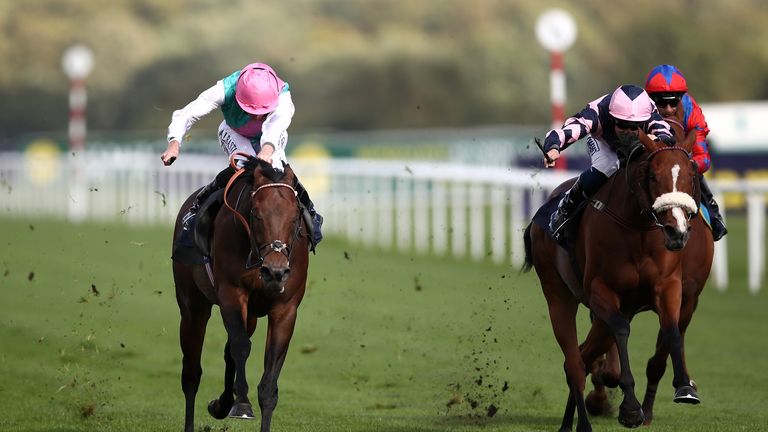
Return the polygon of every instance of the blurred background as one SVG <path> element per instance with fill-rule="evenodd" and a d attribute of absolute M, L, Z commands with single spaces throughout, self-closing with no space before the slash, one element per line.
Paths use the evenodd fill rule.
<path fill-rule="evenodd" d="M 556 430 L 567 391 L 562 381 L 562 356 L 554 341 L 536 276 L 518 273 L 523 258 L 522 231 L 551 189 L 589 164 L 582 143 L 568 148 L 566 170 L 544 170 L 533 137 L 542 137 L 561 110 L 566 117 L 625 82 L 641 85 L 652 66 L 670 62 L 682 70 L 709 123 L 713 168 L 706 174 L 726 217 L 730 234 L 717 243 L 712 275 L 686 340 L 686 356 L 708 404 L 703 412 L 659 402 L 654 430 L 758 430 L 768 424 L 765 393 L 768 350 L 752 335 L 766 333 L 765 220 L 768 185 L 768 4 L 763 0 L 471 0 L 0 0 L 0 314 L 0 430 L 179 430 L 183 404 L 178 384 L 180 357 L 170 251 L 172 226 L 182 201 L 221 170 L 226 162 L 215 135 L 222 116 L 216 111 L 194 125 L 177 162 L 165 168 L 160 161 L 172 113 L 223 77 L 254 61 L 269 63 L 290 86 L 297 111 L 289 130 L 288 159 L 325 219 L 325 239 L 312 259 L 307 291 L 281 385 L 281 404 L 274 424 L 282 430 L 337 431 Z M 219 390 L 225 335 L 217 317 L 209 326 L 198 412 L 199 430 L 253 430 L 253 423 L 211 423 L 204 406 Z M 573 19 L 572 41 L 556 58 L 537 38 L 537 22 L 554 7 Z M 649 312 L 633 321 L 633 367 L 639 380 L 657 339 L 658 319 Z M 266 325 L 260 324 L 254 339 L 252 390 L 260 370 L 258 356 Z M 549 38 L 567 39 L 566 26 L 549 25 Z M 29 416 L 29 406 L 45 407 L 50 416 Z M 616 419 L 594 420 L 606 430 Z M 589 324 L 586 314 L 580 314 L 581 330 Z"/>
<path fill-rule="evenodd" d="M 562 2 L 479 0 L 471 3 L 455 0 L 390 1 L 384 0 L 289 0 L 278 2 L 235 0 L 121 0 L 102 4 L 83 0 L 1 0 L 0 17 L 3 23 L 0 41 L 0 99 L 0 148 L 22 146 L 30 133 L 56 136 L 66 130 L 68 78 L 60 66 L 65 49 L 79 42 L 93 50 L 94 65 L 88 77 L 88 123 L 93 139 L 138 134 L 162 139 L 172 111 L 183 106 L 219 79 L 253 61 L 268 62 L 291 86 L 297 111 L 290 131 L 301 134 L 337 131 L 443 127 L 462 128 L 495 125 L 549 126 L 550 112 L 548 71 L 550 56 L 535 38 L 536 19 L 546 10 L 559 4 L 573 16 L 579 33 L 564 57 L 568 85 L 566 114 L 580 110 L 586 103 L 624 83 L 642 84 L 649 69 L 660 63 L 676 64 L 685 74 L 692 94 L 701 103 L 759 101 L 768 98 L 768 41 L 764 30 L 768 24 L 768 6 L 759 0 L 691 0 L 672 2 L 661 0 L 605 2 L 588 0 Z M 196 127 L 195 136 L 211 136 L 219 120 L 213 114 Z"/>

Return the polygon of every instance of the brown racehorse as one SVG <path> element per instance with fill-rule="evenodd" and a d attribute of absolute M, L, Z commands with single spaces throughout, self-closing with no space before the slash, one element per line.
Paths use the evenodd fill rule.
<path fill-rule="evenodd" d="M 173 271 L 181 317 L 180 341 L 183 354 L 182 387 L 186 399 L 185 432 L 194 432 L 194 404 L 202 373 L 200 361 L 206 327 L 214 304 L 219 306 L 228 337 L 224 351 L 225 366 L 224 392 L 208 405 L 208 411 L 215 418 L 222 419 L 227 416 L 239 418 L 255 418 L 247 395 L 246 364 L 251 348 L 250 338 L 256 329 L 257 317 L 268 316 L 268 323 L 263 374 L 258 387 L 258 399 L 261 410 L 261 432 L 269 431 L 272 415 L 278 400 L 278 378 L 294 328 L 298 307 L 304 295 L 308 268 L 308 238 L 294 187 L 297 180 L 289 165 L 283 171 L 275 170 L 267 163 L 252 158 L 248 163 L 252 181 L 230 182 L 225 193 L 226 203 L 236 198 L 235 212 L 223 209 L 215 218 L 212 248 L 212 284 L 204 265 L 186 265 L 174 259 Z M 183 204 L 176 221 L 174 239 L 181 228 L 181 218 L 193 202 L 194 194 Z"/>
<path fill-rule="evenodd" d="M 698 298 L 704 287 L 711 268 L 714 249 L 714 244 L 710 230 L 706 228 L 703 218 L 699 217 L 691 221 L 692 233 L 683 252 L 683 287 L 679 326 L 682 340 L 698 303 Z M 603 415 L 609 413 L 610 409 L 605 386 L 617 387 L 619 376 L 619 361 L 615 343 L 609 351 L 605 360 L 600 359 L 594 363 L 591 369 L 594 389 L 586 398 L 586 405 L 589 412 L 595 415 Z M 651 423 L 653 416 L 653 407 L 659 382 L 664 374 L 669 353 L 663 342 L 663 335 L 661 330 L 657 336 L 656 351 L 648 361 L 646 370 L 647 386 L 642 406 L 646 425 Z M 685 137 L 677 143 L 690 153 L 695 140 L 695 129 L 686 133 L 683 123 L 683 109 L 677 109 L 675 117 L 665 118 L 675 132 L 676 137 Z M 686 364 L 683 351 L 683 367 Z"/>
<path fill-rule="evenodd" d="M 566 233 L 572 254 L 554 241 L 542 220 L 536 217 L 525 231 L 526 261 L 523 270 L 536 269 L 546 299 L 555 336 L 565 356 L 565 372 L 570 392 L 560 431 L 570 431 L 576 409 L 578 413 L 577 431 L 591 431 L 584 400 L 584 392 L 587 368 L 616 343 L 620 365 L 619 385 L 625 397 L 619 408 L 619 422 L 628 427 L 636 427 L 644 421 L 642 408 L 635 395 L 627 348 L 631 318 L 638 312 L 652 308 L 659 316 L 663 344 L 672 356 L 676 397 L 681 401 L 699 400 L 683 365 L 683 343 L 679 329 L 684 258 L 682 253 L 691 234 L 690 220 L 696 214 L 699 197 L 697 174 L 685 148 L 655 142 L 641 132 L 639 136 L 641 145 L 629 155 L 628 161 L 590 201 L 576 229 Z M 588 307 L 594 318 L 585 342 L 579 347 L 576 330 L 576 314 L 580 303 Z M 553 191 L 554 197 L 571 185 L 572 179 Z"/>

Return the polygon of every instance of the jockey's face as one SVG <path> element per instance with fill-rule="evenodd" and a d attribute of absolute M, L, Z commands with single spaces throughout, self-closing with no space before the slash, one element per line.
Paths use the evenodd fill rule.
<path fill-rule="evenodd" d="M 663 117 L 674 117 L 677 113 L 678 105 L 679 107 L 680 98 L 677 94 L 671 93 L 660 93 L 651 95 L 651 96 L 655 103 L 660 115 Z"/>
<path fill-rule="evenodd" d="M 265 119 L 266 118 L 268 114 L 249 114 L 251 118 L 257 121 L 261 121 Z"/>
<path fill-rule="evenodd" d="M 625 136 L 632 135 L 636 136 L 639 134 L 639 130 L 643 128 L 643 122 L 635 122 L 615 119 L 615 131 L 618 136 Z"/>

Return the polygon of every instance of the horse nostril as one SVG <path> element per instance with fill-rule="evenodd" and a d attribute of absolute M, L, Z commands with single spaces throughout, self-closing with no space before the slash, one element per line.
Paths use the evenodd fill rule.
<path fill-rule="evenodd" d="M 263 280 L 268 281 L 272 280 L 272 273 L 270 269 L 264 266 L 260 268 L 260 272 Z"/>
<path fill-rule="evenodd" d="M 275 268 L 264 266 L 260 269 L 263 281 L 276 281 L 281 282 L 285 280 L 290 272 L 290 268 Z"/>
<path fill-rule="evenodd" d="M 669 225 L 665 225 L 663 228 L 665 236 L 668 238 L 673 238 L 678 235 L 677 229 Z"/>

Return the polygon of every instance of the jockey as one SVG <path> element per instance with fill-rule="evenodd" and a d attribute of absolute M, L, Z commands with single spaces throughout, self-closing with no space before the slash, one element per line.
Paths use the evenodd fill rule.
<path fill-rule="evenodd" d="M 692 158 L 696 164 L 698 172 L 702 174 L 699 178 L 704 202 L 710 212 L 713 237 L 715 242 L 728 233 L 714 197 L 705 180 L 703 174 L 711 168 L 711 160 L 706 139 L 709 130 L 701 108 L 688 92 L 687 83 L 682 73 L 675 66 L 665 64 L 654 67 L 646 77 L 645 89 L 654 101 L 660 114 L 665 117 L 674 117 L 682 104 L 683 120 L 682 125 L 686 133 L 691 130 L 695 130 L 696 139 L 692 151 Z"/>
<path fill-rule="evenodd" d="M 550 228 L 556 240 L 560 241 L 562 237 L 563 227 L 575 209 L 586 199 L 590 198 L 602 186 L 605 181 L 619 169 L 619 160 L 616 150 L 622 147 L 628 142 L 636 141 L 640 128 L 653 139 L 670 144 L 675 142 L 668 124 L 663 120 L 649 96 L 642 88 L 634 85 L 622 85 L 611 94 L 605 95 L 591 102 L 582 110 L 566 120 L 561 128 L 552 130 L 547 133 L 544 144 L 544 150 L 551 161 L 545 160 L 545 167 L 553 167 L 561 152 L 570 145 L 582 138 L 586 137 L 587 149 L 591 159 L 591 167 L 582 173 L 560 202 L 557 210 L 551 215 Z"/>
<path fill-rule="evenodd" d="M 287 130 L 295 110 L 288 84 L 280 79 L 271 67 L 262 63 L 252 63 L 218 81 L 182 109 L 174 111 L 168 130 L 168 146 L 160 158 L 166 166 L 171 165 L 178 156 L 183 139 L 197 120 L 220 107 L 224 118 L 218 129 L 219 143 L 228 156 L 240 151 L 270 163 L 275 169 L 282 170 L 286 159 Z M 201 189 L 188 212 L 182 219 L 184 232 L 189 235 L 194 229 L 197 211 L 208 196 L 224 187 L 236 170 L 229 166 L 216 176 L 212 182 Z M 313 204 L 301 183 L 297 183 L 296 190 L 300 201 L 309 213 L 314 227 L 313 243 L 317 244 L 322 238 L 321 232 L 322 218 L 315 210 Z M 237 165 L 241 166 L 244 158 L 235 155 Z"/>

